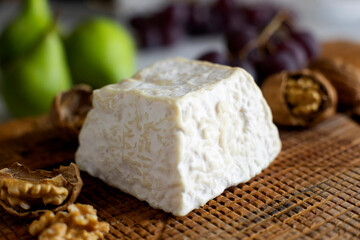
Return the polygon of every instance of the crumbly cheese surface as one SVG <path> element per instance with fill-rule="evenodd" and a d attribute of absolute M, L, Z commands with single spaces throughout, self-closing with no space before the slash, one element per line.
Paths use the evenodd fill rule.
<path fill-rule="evenodd" d="M 93 108 L 88 115 L 80 134 L 80 145 L 76 155 L 76 162 L 79 168 L 117 188 L 147 202 L 152 206 L 179 216 L 185 215 L 220 194 L 228 187 L 247 181 L 267 167 L 280 151 L 281 147 L 278 131 L 272 121 L 271 112 L 259 89 L 249 74 L 240 68 L 233 68 L 197 61 L 192 61 L 178 58 L 164 60 L 139 72 L 131 79 L 124 80 L 118 84 L 109 85 L 99 90 L 94 91 Z"/>

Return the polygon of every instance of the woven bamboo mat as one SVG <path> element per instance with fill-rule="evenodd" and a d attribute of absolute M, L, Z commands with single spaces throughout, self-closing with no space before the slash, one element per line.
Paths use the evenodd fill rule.
<path fill-rule="evenodd" d="M 83 173 L 84 187 L 79 197 L 78 202 L 94 205 L 100 218 L 109 222 L 112 228 L 106 239 L 288 239 L 358 239 L 360 235 L 360 127 L 345 116 L 339 115 L 310 130 L 281 130 L 283 146 L 282 152 L 272 164 L 259 175 L 248 182 L 226 190 L 220 196 L 210 201 L 203 207 L 192 212 L 184 217 L 176 217 L 150 207 L 144 202 L 106 185 L 99 180 Z M 26 125 L 30 120 L 25 120 L 0 126 L 0 139 L 0 168 L 4 167 L 14 161 L 24 162 L 31 167 L 52 167 L 63 161 L 67 163 L 72 159 L 77 144 L 69 144 L 59 140 L 53 130 L 45 124 L 46 119 L 42 118 Z M 27 232 L 28 222 L 15 218 L 0 209 L 0 239 L 33 239 Z M 17 125 L 26 127 L 16 132 L 16 137 L 12 137 L 8 130 Z"/>

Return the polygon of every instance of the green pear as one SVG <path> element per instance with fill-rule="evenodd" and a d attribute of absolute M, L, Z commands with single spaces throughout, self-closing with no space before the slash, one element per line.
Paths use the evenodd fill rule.
<path fill-rule="evenodd" d="M 24 0 L 24 1 L 20 15 L 7 25 L 0 37 L 0 63 L 4 63 L 10 61 L 19 57 L 27 51 L 33 47 L 40 38 L 52 24 L 52 18 L 50 10 L 48 4 L 47 0 Z"/>
<path fill-rule="evenodd" d="M 2 90 L 5 101 L 12 115 L 19 117 L 24 116 L 41 114 L 49 111 L 52 101 L 56 94 L 71 87 L 71 82 L 70 75 L 66 61 L 65 52 L 61 41 L 55 29 L 47 33 L 41 41 L 30 52 L 6 66 L 3 70 L 3 81 Z"/>
<path fill-rule="evenodd" d="M 118 82 L 133 75 L 135 70 L 135 54 L 136 54 L 134 41 L 126 29 L 112 20 L 104 18 L 96 18 L 86 21 L 75 29 L 66 40 L 65 44 L 68 61 L 73 81 L 76 83 L 85 83 L 90 85 L 94 88 L 99 88 L 105 85 Z"/>
<path fill-rule="evenodd" d="M 2 85 L 1 89 L 3 97 L 11 114 L 16 117 L 42 114 L 50 110 L 51 104 L 54 97 L 60 91 L 65 90 L 71 87 L 71 82 L 69 70 L 66 62 L 65 51 L 52 19 L 50 9 L 47 0 L 24 0 L 22 10 L 19 16 L 9 23 L 0 37 L 0 64 L 2 72 Z"/>

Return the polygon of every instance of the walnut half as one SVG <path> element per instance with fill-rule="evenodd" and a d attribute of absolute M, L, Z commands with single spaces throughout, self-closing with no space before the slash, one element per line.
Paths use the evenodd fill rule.
<path fill-rule="evenodd" d="M 330 117 L 335 114 L 337 105 L 337 95 L 335 89 L 328 80 L 320 73 L 309 69 L 305 69 L 297 72 L 289 72 L 285 71 L 278 74 L 275 74 L 266 79 L 262 85 L 262 92 L 272 111 L 274 122 L 279 125 L 286 126 L 293 126 L 310 127 Z"/>
<path fill-rule="evenodd" d="M 68 206 L 67 208 L 68 212 L 59 212 L 55 215 L 52 211 L 47 211 L 41 216 L 39 220 L 35 220 L 29 227 L 29 233 L 33 236 L 39 235 L 39 240 L 47 240 L 58 239 L 69 240 L 80 239 L 78 240 L 87 239 L 104 239 L 104 233 L 109 232 L 109 224 L 105 222 L 99 222 L 98 219 L 96 210 L 91 206 L 77 203 Z"/>
<path fill-rule="evenodd" d="M 74 86 L 72 89 L 57 94 L 53 102 L 52 108 L 50 112 L 50 119 L 54 126 L 59 130 L 60 136 L 66 139 L 76 139 L 84 122 L 88 112 L 92 109 L 92 89 L 90 86 L 83 84 Z"/>
<path fill-rule="evenodd" d="M 33 171 L 18 163 L 14 163 L 11 167 L 0 170 L 0 205 L 8 212 L 14 215 L 25 217 L 36 217 L 48 209 L 55 211 L 66 209 L 67 206 L 75 201 L 82 187 L 83 183 L 80 177 L 80 172 L 76 165 L 72 163 L 69 167 L 61 167 L 52 171 L 41 170 Z"/>

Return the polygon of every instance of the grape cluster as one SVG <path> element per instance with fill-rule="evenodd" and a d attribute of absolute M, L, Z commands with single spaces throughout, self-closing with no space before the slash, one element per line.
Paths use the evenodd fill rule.
<path fill-rule="evenodd" d="M 228 51 L 227 53 L 211 51 L 203 54 L 199 59 L 216 63 L 229 65 L 235 67 L 241 67 L 247 70 L 254 78 L 260 86 L 262 81 L 271 74 L 287 70 L 289 71 L 302 69 L 306 66 L 309 60 L 317 55 L 319 51 L 319 45 L 316 39 L 308 32 L 296 29 L 295 19 L 291 13 L 278 8 L 273 5 L 263 3 L 244 7 L 245 6 L 234 7 L 243 20 L 240 24 L 234 25 L 229 25 L 224 33 L 225 42 Z M 273 30 L 269 33 L 266 31 L 275 26 Z M 223 0 L 218 0 L 217 3 L 228 2 Z M 279 20 L 279 14 L 283 14 L 283 18 Z"/>
<path fill-rule="evenodd" d="M 193 36 L 211 34 L 223 34 L 228 52 L 210 51 L 205 53 L 197 59 L 246 69 L 252 75 L 259 85 L 268 75 L 285 70 L 296 70 L 304 68 L 309 60 L 318 54 L 319 48 L 318 42 L 310 33 L 296 28 L 294 15 L 287 11 L 286 18 L 279 20 L 279 13 L 285 13 L 278 7 L 269 3 L 259 3 L 245 6 L 239 5 L 233 0 L 217 0 L 212 4 L 205 4 L 194 1 L 187 3 L 172 3 L 160 12 L 147 16 L 137 16 L 130 21 L 135 30 L 140 47 L 146 48 L 150 47 L 170 45 L 181 39 L 186 34 Z M 267 33 L 275 25 L 275 29 Z"/>
<path fill-rule="evenodd" d="M 319 47 L 317 42 L 313 36 L 308 32 L 298 31 L 281 33 L 282 29 L 279 29 L 279 32 L 274 34 L 265 44 L 261 45 L 256 42 L 257 35 L 254 35 L 253 30 L 244 29 L 243 31 L 226 33 L 226 41 L 229 52 L 228 56 L 229 60 L 229 65 L 234 66 L 231 62 L 235 60 L 239 61 L 240 58 L 243 62 L 245 61 L 252 68 L 248 69 L 243 67 L 251 73 L 255 68 L 256 75 L 253 77 L 258 80 L 258 84 L 261 84 L 261 81 L 271 74 L 285 70 L 289 71 L 302 69 L 306 66 L 309 60 L 317 55 Z M 241 54 L 244 49 L 251 41 L 255 42 L 253 48 L 243 54 Z M 198 59 L 200 59 L 215 62 L 214 59 L 208 59 L 205 54 Z"/>
<path fill-rule="evenodd" d="M 173 3 L 165 8 L 160 12 L 151 15 L 145 16 L 137 16 L 131 19 L 130 22 L 131 26 L 134 28 L 137 38 L 139 46 L 143 48 L 147 48 L 159 46 L 163 46 L 170 45 L 181 39 L 185 33 L 185 25 L 188 20 L 188 15 L 189 13 L 188 6 L 182 3 Z"/>

